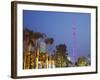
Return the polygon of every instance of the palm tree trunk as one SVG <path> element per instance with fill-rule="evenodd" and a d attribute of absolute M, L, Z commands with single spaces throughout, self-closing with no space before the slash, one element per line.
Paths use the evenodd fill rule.
<path fill-rule="evenodd" d="M 39 54 L 40 50 L 39 52 L 39 47 L 37 47 L 37 51 L 36 62 L 36 69 L 38 69 L 38 64 L 39 58 Z"/>
<path fill-rule="evenodd" d="M 24 66 L 23 64 L 24 68 L 23 66 L 24 70 L 26 67 L 26 54 L 24 52 Z"/>
<path fill-rule="evenodd" d="M 30 51 L 28 54 L 28 60 L 27 58 L 28 62 L 28 69 L 30 69 Z"/>
<path fill-rule="evenodd" d="M 46 68 L 48 68 L 48 56 L 47 54 L 46 63 Z"/>

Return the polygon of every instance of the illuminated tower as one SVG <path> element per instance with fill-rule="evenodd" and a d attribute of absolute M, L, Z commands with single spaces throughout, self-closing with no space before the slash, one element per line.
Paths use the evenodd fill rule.
<path fill-rule="evenodd" d="M 73 61 L 74 65 L 77 60 L 77 30 L 76 26 L 73 26 L 72 29 L 72 38 L 73 42 L 72 46 L 73 46 L 72 59 L 72 63 Z"/>

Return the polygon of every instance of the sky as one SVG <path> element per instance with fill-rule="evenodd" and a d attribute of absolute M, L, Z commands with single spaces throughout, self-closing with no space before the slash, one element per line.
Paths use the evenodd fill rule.
<path fill-rule="evenodd" d="M 71 59 L 75 61 L 79 56 L 86 56 L 87 58 L 88 54 L 89 56 L 91 52 L 90 47 L 91 47 L 90 43 L 90 39 L 91 31 L 90 33 L 91 27 L 90 28 L 91 21 L 90 23 L 91 19 L 91 14 L 89 13 L 83 13 L 67 12 L 59 12 L 43 11 L 39 11 L 27 10 L 23 10 L 23 27 L 26 28 L 27 28 L 34 31 L 35 32 L 40 32 L 45 33 L 48 37 L 52 37 L 54 40 L 54 42 L 53 47 L 54 47 L 59 44 L 66 44 L 68 51 L 68 53 L 71 58 Z M 75 35 L 72 34 L 74 33 Z"/>

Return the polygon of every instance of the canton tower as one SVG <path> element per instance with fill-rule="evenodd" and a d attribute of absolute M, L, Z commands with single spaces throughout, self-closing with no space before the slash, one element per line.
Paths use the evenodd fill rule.
<path fill-rule="evenodd" d="M 72 60 L 73 64 L 75 64 L 77 60 L 77 53 L 78 55 L 77 50 L 77 30 L 76 26 L 73 26 L 72 29 L 72 49 L 73 47 L 72 52 Z"/>

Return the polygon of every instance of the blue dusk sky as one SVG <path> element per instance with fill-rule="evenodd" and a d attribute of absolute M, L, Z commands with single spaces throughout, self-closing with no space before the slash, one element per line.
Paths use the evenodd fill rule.
<path fill-rule="evenodd" d="M 89 13 L 83 13 L 67 12 L 59 12 L 43 11 L 23 10 L 23 27 L 26 28 L 27 28 L 34 31 L 35 32 L 40 32 L 45 33 L 48 37 L 52 37 L 54 40 L 54 42 L 53 47 L 54 47 L 59 44 L 66 44 L 68 51 L 68 53 L 71 58 L 71 59 L 75 60 L 80 56 L 86 56 L 86 57 L 91 54 L 90 49 L 90 34 L 91 36 L 90 32 L 91 28 L 90 30 L 91 22 L 90 23 L 91 19 L 91 14 Z"/>

